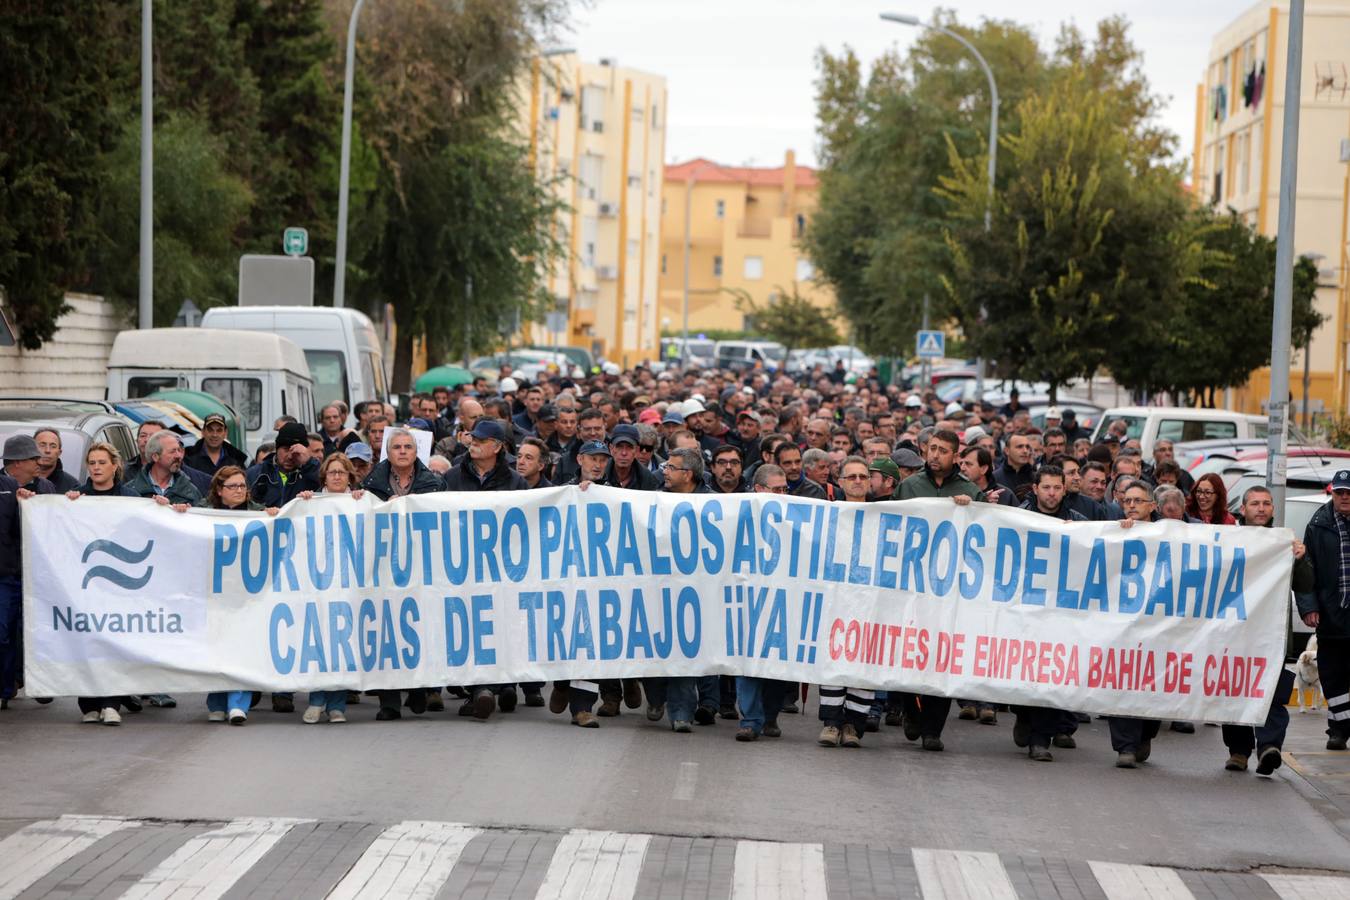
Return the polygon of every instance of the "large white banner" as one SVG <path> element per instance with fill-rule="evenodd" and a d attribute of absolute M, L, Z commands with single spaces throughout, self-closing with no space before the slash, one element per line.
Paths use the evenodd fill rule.
<path fill-rule="evenodd" d="M 1293 538 L 1289 530 L 1157 524 L 1065 523 L 1019 509 L 938 500 L 848 505 L 773 495 L 676 495 L 568 487 L 516 493 L 421 495 L 385 503 L 336 495 L 292 502 L 279 516 L 199 510 L 181 513 L 137 499 L 37 497 L 23 502 L 26 682 L 33 695 L 88 695 L 233 689 L 363 689 L 587 678 L 725 673 L 928 693 L 1154 718 L 1258 723 L 1264 720 L 1284 654 Z"/>

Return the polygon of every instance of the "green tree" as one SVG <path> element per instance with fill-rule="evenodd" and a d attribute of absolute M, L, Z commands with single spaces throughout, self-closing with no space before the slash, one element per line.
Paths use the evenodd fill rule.
<path fill-rule="evenodd" d="M 774 294 L 766 304 L 756 304 L 750 294 L 742 288 L 734 290 L 737 308 L 752 319 L 754 332 L 768 337 L 784 345 L 787 351 L 801 348 L 830 346 L 840 343 L 840 336 L 831 311 L 817 305 L 801 294 L 795 281 L 789 291 L 778 285 Z"/>

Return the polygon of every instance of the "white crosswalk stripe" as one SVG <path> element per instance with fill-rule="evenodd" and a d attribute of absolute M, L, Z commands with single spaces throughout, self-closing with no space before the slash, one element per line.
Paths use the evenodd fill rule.
<path fill-rule="evenodd" d="M 232 821 L 220 828 L 191 838 L 122 895 L 124 900 L 211 900 L 221 896 L 297 824 L 311 820 L 283 818 L 243 818 Z"/>
<path fill-rule="evenodd" d="M 1194 900 L 1194 896 L 1175 870 L 1161 867 L 1090 861 L 1089 865 L 1096 879 L 1109 900 L 1136 900 L 1143 897 L 1152 900 Z"/>
<path fill-rule="evenodd" d="M 600 831 L 573 830 L 561 839 L 554 853 L 542 885 L 536 895 L 536 900 L 623 900 L 635 895 L 650 836 L 642 834 L 628 834 Z"/>
<path fill-rule="evenodd" d="M 785 900 L 810 900 L 828 895 L 822 844 L 777 843 L 743 840 L 737 842 L 731 900 L 755 900 L 766 897 L 781 898 Z"/>
<path fill-rule="evenodd" d="M 1017 894 L 998 855 L 987 852 L 916 849 L 912 853 L 923 897 L 927 900 L 1016 900 Z"/>
<path fill-rule="evenodd" d="M 96 817 L 68 815 L 59 819 L 36 822 L 0 841 L 0 898 L 6 900 L 16 896 L 61 864 L 91 846 L 102 838 L 121 830 L 138 826 L 139 822 L 117 817 Z"/>
<path fill-rule="evenodd" d="M 387 828 L 371 845 L 328 897 L 343 900 L 371 900 L 384 897 L 415 898 L 432 898 L 447 880 L 464 849 L 473 838 L 482 833 L 481 829 L 454 823 L 407 821 Z"/>
<path fill-rule="evenodd" d="M 1264 875 L 1260 876 L 1265 880 L 1282 900 L 1350 900 L 1350 879 L 1337 877 L 1304 875 Z"/>

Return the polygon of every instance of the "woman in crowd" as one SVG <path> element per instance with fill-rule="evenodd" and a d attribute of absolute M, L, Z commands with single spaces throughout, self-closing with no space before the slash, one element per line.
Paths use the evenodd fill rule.
<path fill-rule="evenodd" d="M 73 501 L 84 496 L 109 496 L 138 497 L 137 493 L 122 485 L 124 469 L 120 455 L 114 446 L 105 442 L 93 442 L 84 454 L 88 478 L 79 488 L 68 492 L 66 496 Z M 119 708 L 127 698 L 108 696 L 96 697 L 78 697 L 78 703 L 83 723 L 116 726 L 121 724 Z"/>
<path fill-rule="evenodd" d="M 244 470 L 236 466 L 224 466 L 216 471 L 206 496 L 201 503 L 203 507 L 220 510 L 245 510 L 258 511 L 264 509 L 250 499 L 248 485 Z M 245 689 L 225 692 L 212 692 L 207 695 L 208 720 L 212 722 L 223 722 L 228 720 L 231 725 L 241 726 L 245 724 L 252 699 L 252 693 Z M 275 516 L 279 510 L 275 507 L 269 507 L 264 510 L 270 516 Z"/>
<path fill-rule="evenodd" d="M 1222 525 L 1236 525 L 1236 520 L 1227 508 L 1227 493 L 1222 479 L 1217 473 L 1208 473 L 1197 480 L 1191 492 L 1187 507 L 1187 514 L 1205 524 Z"/>
<path fill-rule="evenodd" d="M 336 452 L 324 458 L 319 469 L 319 477 L 322 485 L 321 494 L 348 494 L 358 501 L 365 492 L 357 487 L 358 480 L 355 468 L 346 453 Z M 317 724 L 325 714 L 329 723 L 346 723 L 347 691 L 342 688 L 310 692 L 307 707 L 301 719 L 306 724 Z M 302 491 L 299 496 L 303 500 L 312 500 L 316 493 L 312 491 Z"/>

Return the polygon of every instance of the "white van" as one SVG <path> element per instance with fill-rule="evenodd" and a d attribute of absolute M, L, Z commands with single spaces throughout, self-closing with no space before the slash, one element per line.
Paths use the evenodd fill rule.
<path fill-rule="evenodd" d="M 288 414 L 312 430 L 316 419 L 313 381 L 303 352 L 294 342 L 282 337 L 250 331 L 195 328 L 160 328 L 123 331 L 116 336 L 109 358 L 106 397 L 110 400 L 137 399 L 165 389 L 201 390 L 215 396 L 236 411 L 245 430 L 249 455 L 274 432 L 275 419 Z"/>
<path fill-rule="evenodd" d="M 782 344 L 766 341 L 720 341 L 715 344 L 715 365 L 719 368 L 738 372 L 761 368 L 765 370 L 776 370 L 783 369 L 786 363 L 786 349 Z"/>
<path fill-rule="evenodd" d="M 1121 407 L 1104 410 L 1093 436 L 1094 443 L 1102 437 L 1111 423 L 1119 419 L 1126 422 L 1128 438 L 1140 439 L 1144 459 L 1151 460 L 1154 443 L 1161 438 L 1175 442 L 1215 439 L 1263 439 L 1267 437 L 1268 421 L 1266 417 L 1245 414 L 1230 410 L 1176 407 L 1151 407 Z"/>
<path fill-rule="evenodd" d="M 345 401 L 350 409 L 363 400 L 388 400 L 387 378 L 377 333 L 370 319 L 358 310 L 332 307 L 244 306 L 240 307 L 218 307 L 207 310 L 202 321 L 202 328 L 213 329 L 225 328 L 269 333 L 288 338 L 302 349 L 314 381 L 315 400 L 319 408 L 338 400 Z"/>

